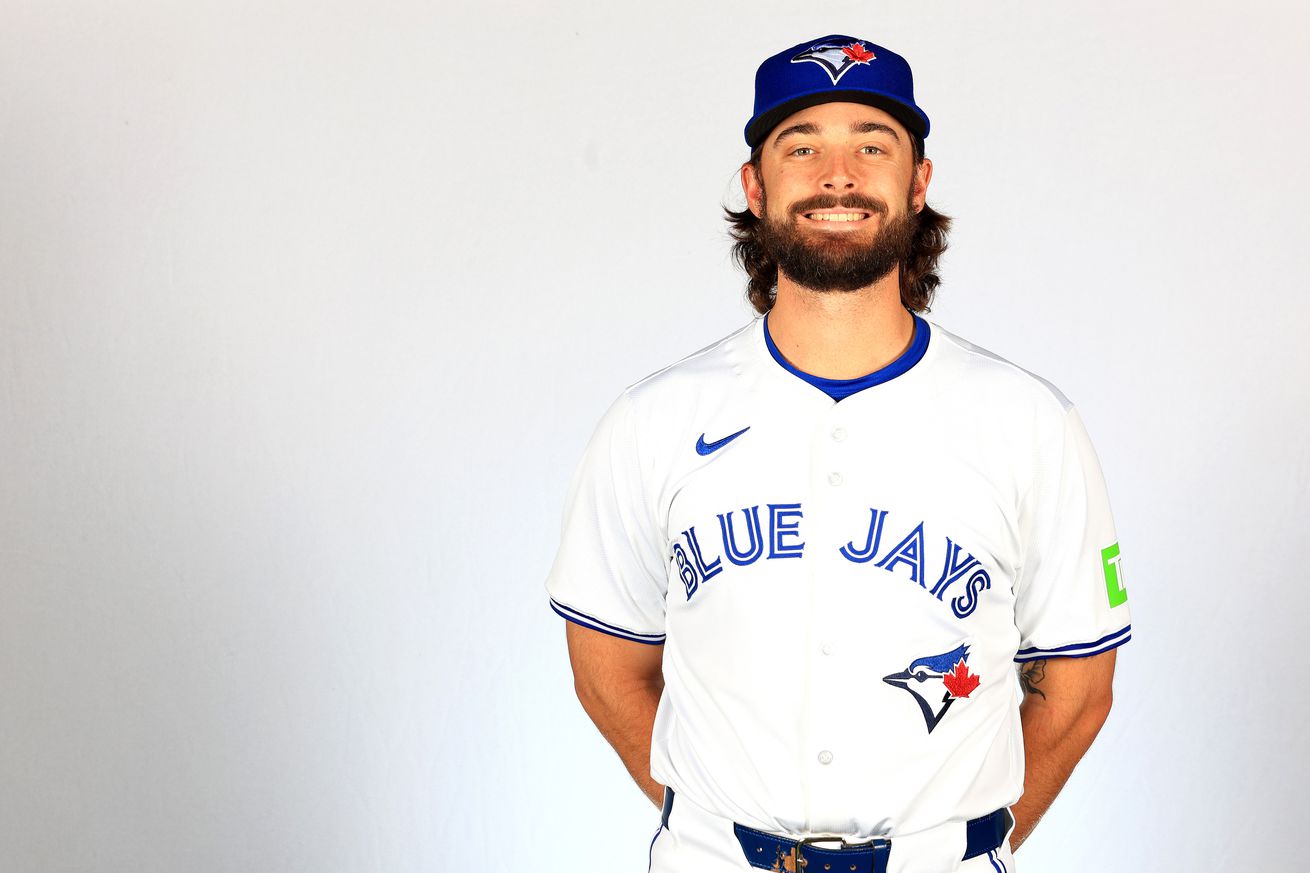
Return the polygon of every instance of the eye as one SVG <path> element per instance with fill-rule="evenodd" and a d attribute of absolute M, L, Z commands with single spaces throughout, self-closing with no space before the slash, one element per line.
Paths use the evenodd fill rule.
<path fill-rule="evenodd" d="M 913 675 L 913 678 L 920 682 L 926 681 L 928 674 L 921 669 Z"/>
<path fill-rule="evenodd" d="M 810 147 L 799 147 L 794 149 L 791 154 L 798 155 L 811 153 L 815 150 Z"/>
<path fill-rule="evenodd" d="M 861 148 L 861 152 L 868 154 L 879 153 L 883 153 L 881 148 L 876 146 L 865 146 Z"/>

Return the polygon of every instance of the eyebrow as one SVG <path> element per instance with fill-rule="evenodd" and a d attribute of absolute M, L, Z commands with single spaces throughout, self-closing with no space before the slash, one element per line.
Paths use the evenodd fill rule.
<path fill-rule="evenodd" d="M 885 124 L 874 121 L 856 122 L 851 127 L 851 134 L 863 134 L 881 132 L 890 135 L 895 141 L 899 142 L 899 136 L 893 128 Z M 794 135 L 818 135 L 822 129 L 819 125 L 812 123 L 801 123 L 785 128 L 775 138 L 773 144 L 778 145 L 784 138 Z"/>
<path fill-rule="evenodd" d="M 868 121 L 852 125 L 852 133 L 866 133 L 885 132 L 899 143 L 899 137 L 895 130 L 888 125 L 878 122 Z"/>

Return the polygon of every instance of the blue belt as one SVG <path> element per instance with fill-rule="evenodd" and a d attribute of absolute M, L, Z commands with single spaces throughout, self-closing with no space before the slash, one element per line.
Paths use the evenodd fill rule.
<path fill-rule="evenodd" d="M 804 870 L 808 873 L 827 871 L 831 873 L 885 873 L 893 840 L 882 838 L 863 843 L 851 844 L 837 838 L 808 838 L 796 841 L 734 823 L 734 832 L 750 866 L 769 870 Z M 966 822 L 966 846 L 962 861 L 982 855 L 1001 846 L 1012 824 L 1008 809 L 1003 808 Z M 667 829 L 674 798 L 673 789 L 666 787 L 661 819 Z M 819 847 L 816 842 L 840 842 L 840 848 Z"/>

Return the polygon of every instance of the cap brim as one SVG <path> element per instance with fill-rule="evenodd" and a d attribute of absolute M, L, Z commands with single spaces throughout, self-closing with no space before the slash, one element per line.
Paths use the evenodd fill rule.
<path fill-rule="evenodd" d="M 926 136 L 927 127 L 922 117 L 912 109 L 901 102 L 892 98 L 862 90 L 825 90 L 796 97 L 771 108 L 750 122 L 746 132 L 746 138 L 750 149 L 756 148 L 778 124 L 794 113 L 813 106 L 831 102 L 846 102 L 859 103 L 881 109 L 889 113 L 911 133 L 922 139 Z"/>

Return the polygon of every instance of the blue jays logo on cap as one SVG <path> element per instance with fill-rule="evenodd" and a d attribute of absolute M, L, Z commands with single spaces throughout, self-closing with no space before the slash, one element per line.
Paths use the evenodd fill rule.
<path fill-rule="evenodd" d="M 835 86 L 845 73 L 855 65 L 868 63 L 876 58 L 875 54 L 859 41 L 845 42 L 822 42 L 799 53 L 791 59 L 791 63 L 811 62 L 820 65 L 828 74 Z"/>

